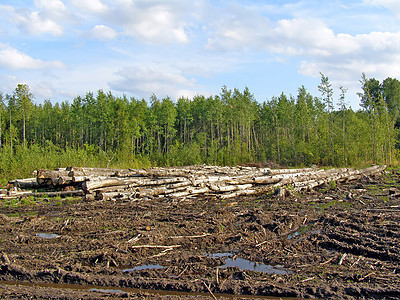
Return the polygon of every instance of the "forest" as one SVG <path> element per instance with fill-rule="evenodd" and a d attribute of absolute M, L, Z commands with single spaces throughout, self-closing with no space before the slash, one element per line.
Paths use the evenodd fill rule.
<path fill-rule="evenodd" d="M 396 164 L 399 158 L 400 96 L 400 80 L 387 78 L 381 82 L 374 78 L 367 78 L 363 73 L 360 82 L 362 92 L 358 94 L 362 109 L 355 111 L 347 106 L 346 89 L 342 86 L 335 94 L 328 78 L 321 73 L 318 97 L 311 95 L 304 86 L 298 88 L 297 95 L 282 94 L 260 103 L 247 88 L 242 91 L 223 86 L 219 95 L 206 97 L 199 94 L 191 99 L 182 97 L 178 99 L 165 98 L 159 99 L 154 93 L 148 100 L 116 95 L 100 90 L 95 93 L 89 92 L 70 101 L 54 103 L 48 99 L 37 105 L 28 85 L 18 84 L 12 95 L 0 93 L 0 176 L 2 180 L 29 176 L 32 171 L 38 168 L 53 168 L 71 165 L 80 166 L 135 168 L 154 166 L 175 166 L 199 164 L 228 165 L 251 163 L 274 163 L 287 166 L 360 166 L 370 164 Z"/>

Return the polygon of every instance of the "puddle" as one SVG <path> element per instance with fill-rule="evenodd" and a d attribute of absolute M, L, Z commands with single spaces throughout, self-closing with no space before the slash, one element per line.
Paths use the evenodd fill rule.
<path fill-rule="evenodd" d="M 143 265 L 132 268 L 124 269 L 123 272 L 130 272 L 142 270 L 159 269 L 163 269 L 164 267 L 158 264 L 154 265 L 151 264 L 147 265 Z"/>
<path fill-rule="evenodd" d="M 287 275 L 292 273 L 291 271 L 284 269 L 284 267 L 280 265 L 273 266 L 260 263 L 254 262 L 241 258 L 234 258 L 235 254 L 231 253 L 214 253 L 214 254 L 207 255 L 212 258 L 222 258 L 227 257 L 225 260 L 225 264 L 219 267 L 222 268 L 233 267 L 237 267 L 241 270 L 248 270 L 257 272 L 261 272 L 271 274 Z"/>
<path fill-rule="evenodd" d="M 118 294 L 124 294 L 124 295 L 128 293 L 126 292 L 121 290 L 111 289 L 102 289 L 93 288 L 89 289 L 89 291 L 105 293 Z"/>
<path fill-rule="evenodd" d="M 263 263 L 252 262 L 248 260 L 240 258 L 236 258 L 234 261 L 233 258 L 227 258 L 225 261 L 225 265 L 221 266 L 221 268 L 233 267 L 237 267 L 241 270 L 247 270 L 272 274 L 286 275 L 292 273 L 289 271 L 284 269 L 283 266 L 278 265 L 274 267 L 274 266 L 262 264 Z"/>
<path fill-rule="evenodd" d="M 152 296 L 173 298 L 180 297 L 189 297 L 196 298 L 200 297 L 203 298 L 211 296 L 209 293 L 199 292 L 168 291 L 164 290 L 160 290 L 142 289 L 136 288 L 103 286 L 85 285 L 70 284 L 58 283 L 31 283 L 20 281 L 0 281 L 0 284 L 15 286 L 37 287 L 48 288 L 55 288 L 71 290 L 76 290 L 98 292 L 110 293 L 118 295 L 124 295 L 132 293 L 148 293 Z M 274 299 L 297 300 L 303 300 L 302 298 L 280 297 L 266 296 L 246 295 L 245 298 L 248 299 Z M 243 295 L 223 294 L 214 293 L 214 296 L 218 298 L 222 297 L 226 298 L 237 299 L 243 299 Z"/>
<path fill-rule="evenodd" d="M 301 227 L 297 230 L 296 231 L 291 233 L 287 235 L 287 240 L 289 240 L 293 238 L 298 236 L 307 232 L 312 234 L 316 233 L 320 233 L 322 231 L 318 230 L 311 230 L 315 222 L 308 224 Z"/>
<path fill-rule="evenodd" d="M 56 238 L 61 236 L 53 233 L 36 233 L 36 236 L 42 238 L 49 239 L 51 239 Z"/>
<path fill-rule="evenodd" d="M 297 231 L 293 233 L 288 235 L 287 238 L 288 240 L 292 239 L 292 238 L 297 236 L 301 234 L 299 233 L 301 232 Z"/>
<path fill-rule="evenodd" d="M 208 257 L 213 258 L 218 258 L 227 257 L 231 256 L 232 257 L 236 254 L 234 253 L 215 253 L 213 254 L 209 254 Z"/>

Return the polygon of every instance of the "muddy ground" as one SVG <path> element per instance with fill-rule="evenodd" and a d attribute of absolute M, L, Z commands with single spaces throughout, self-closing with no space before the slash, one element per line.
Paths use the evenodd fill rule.
<path fill-rule="evenodd" d="M 34 202 L 24 199 L 14 202 L 2 200 L 0 211 L 0 299 L 111 299 L 115 298 L 156 299 L 228 298 L 235 294 L 240 298 L 271 296 L 275 298 L 360 299 L 400 299 L 400 170 L 388 170 L 382 176 L 338 184 L 334 183 L 303 193 L 291 193 L 284 197 L 268 194 L 222 201 L 211 197 L 194 198 L 182 201 L 168 198 L 142 199 L 131 202 L 94 202 L 84 203 L 80 200 L 62 199 L 38 199 Z"/>

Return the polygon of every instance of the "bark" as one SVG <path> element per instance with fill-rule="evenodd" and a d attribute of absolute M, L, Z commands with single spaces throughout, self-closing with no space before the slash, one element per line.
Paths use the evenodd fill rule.
<path fill-rule="evenodd" d="M 40 187 L 37 181 L 37 178 L 27 178 L 25 179 L 17 179 L 9 181 L 8 183 L 13 185 L 15 187 L 23 189 L 30 188 L 32 189 Z"/>
<path fill-rule="evenodd" d="M 226 167 L 200 165 L 196 166 L 169 168 L 134 169 L 71 168 L 62 168 L 54 170 L 37 170 L 36 178 L 21 179 L 10 181 L 14 188 L 34 189 L 42 186 L 59 189 L 70 186 L 75 190 L 63 193 L 58 191 L 42 193 L 18 190 L 8 192 L 8 196 L 2 197 L 17 197 L 27 195 L 41 196 L 60 195 L 79 195 L 84 194 L 86 200 L 115 200 L 119 199 L 132 200 L 148 197 L 169 197 L 174 198 L 197 197 L 201 195 L 208 195 L 217 197 L 221 199 L 227 199 L 244 195 L 249 195 L 267 193 L 289 185 L 296 191 L 308 189 L 334 181 L 352 180 L 381 173 L 387 166 L 373 166 L 359 170 L 347 168 L 341 168 L 325 170 L 315 168 L 293 169 L 275 169 L 239 166 L 233 167 Z"/>

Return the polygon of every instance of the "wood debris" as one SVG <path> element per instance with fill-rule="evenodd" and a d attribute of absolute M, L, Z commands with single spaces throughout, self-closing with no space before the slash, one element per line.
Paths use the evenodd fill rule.
<path fill-rule="evenodd" d="M 293 169 L 276 169 L 238 166 L 234 167 L 226 167 L 202 165 L 184 167 L 166 168 L 134 169 L 77 168 L 75 167 L 61 168 L 54 170 L 36 170 L 36 178 L 18 179 L 9 182 L 14 187 L 5 193 L 0 194 L 0 198 L 16 198 L 26 196 L 45 196 L 49 197 L 82 195 L 86 200 L 133 200 L 143 198 L 163 197 L 180 198 L 197 197 L 203 195 L 216 197 L 220 199 L 228 199 L 243 195 L 252 195 L 266 193 L 280 189 L 289 188 L 294 191 L 299 191 L 313 188 L 331 182 L 350 181 L 379 174 L 387 167 L 376 165 L 358 170 L 350 168 L 322 169 L 315 168 Z"/>

